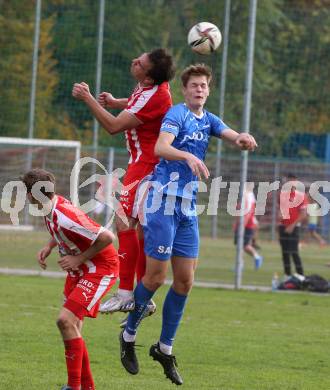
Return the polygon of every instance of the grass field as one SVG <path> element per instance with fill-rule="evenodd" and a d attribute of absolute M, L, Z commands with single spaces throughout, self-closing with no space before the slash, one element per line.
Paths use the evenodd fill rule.
<path fill-rule="evenodd" d="M 302 293 L 298 294 L 225 291 L 195 288 L 192 292 L 183 321 L 178 333 L 174 350 L 184 382 L 183 389 L 252 390 L 294 390 L 328 390 L 330 386 L 329 368 L 330 364 L 329 352 L 330 320 L 328 297 Z M 66 379 L 62 342 L 55 325 L 56 316 L 61 303 L 62 279 L 50 279 L 38 277 L 7 276 L 1 275 L 0 280 L 1 303 L 0 308 L 1 321 L 0 332 L 1 345 L 0 352 L 0 389 L 7 390 L 44 390 L 59 389 Z M 118 337 L 120 315 L 100 316 L 95 320 L 86 319 L 84 336 L 89 347 L 92 368 L 98 390 L 169 389 L 176 388 L 164 376 L 159 366 L 148 357 L 149 346 L 158 339 L 161 317 L 159 308 L 155 315 L 145 320 L 141 326 L 138 341 L 143 346 L 138 350 L 141 372 L 136 376 L 131 376 L 122 368 L 119 360 Z M 156 301 L 159 305 L 166 290 L 166 286 L 156 295 Z"/>
<path fill-rule="evenodd" d="M 234 276 L 235 248 L 231 240 L 225 239 L 214 240 L 207 238 L 202 238 L 201 243 L 200 260 L 196 275 L 196 280 L 212 282 L 234 283 Z M 0 267 L 18 268 L 39 269 L 35 259 L 37 251 L 47 242 L 49 238 L 48 233 L 44 232 L 19 233 L 0 232 Z M 263 267 L 256 272 L 253 268 L 253 260 L 245 255 L 245 265 L 243 277 L 243 284 L 260 285 L 270 286 L 272 277 L 275 272 L 282 273 L 282 264 L 279 244 L 270 242 L 262 241 L 262 250 L 265 260 Z M 302 246 L 301 253 L 306 274 L 317 273 L 330 280 L 330 267 L 326 267 L 325 264 L 330 262 L 330 246 L 324 247 L 320 247 L 314 244 Z M 48 270 L 59 270 L 57 263 L 57 255 L 55 250 L 49 260 Z"/>

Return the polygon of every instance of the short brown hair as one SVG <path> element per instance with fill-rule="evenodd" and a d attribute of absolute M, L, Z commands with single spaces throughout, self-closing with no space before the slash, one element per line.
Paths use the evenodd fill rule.
<path fill-rule="evenodd" d="M 212 79 L 212 71 L 210 67 L 202 63 L 203 64 L 199 64 L 191 65 L 184 69 L 181 75 L 181 80 L 184 87 L 186 87 L 191 76 L 206 76 L 209 85 Z"/>
<path fill-rule="evenodd" d="M 164 49 L 159 48 L 151 51 L 148 54 L 149 59 L 152 64 L 152 68 L 148 71 L 147 75 L 154 80 L 155 85 L 159 85 L 165 81 L 170 81 L 174 77 L 175 71 L 175 67 L 172 56 Z"/>
<path fill-rule="evenodd" d="M 46 196 L 50 199 L 52 199 L 55 194 L 55 178 L 53 174 L 43 169 L 39 168 L 35 168 L 25 173 L 21 178 L 22 181 L 25 185 L 28 193 L 31 193 L 32 189 L 32 188 L 37 182 L 41 181 L 50 182 L 54 184 L 54 191 L 49 192 L 48 190 L 47 192 L 45 187 L 41 187 L 40 191 Z"/>

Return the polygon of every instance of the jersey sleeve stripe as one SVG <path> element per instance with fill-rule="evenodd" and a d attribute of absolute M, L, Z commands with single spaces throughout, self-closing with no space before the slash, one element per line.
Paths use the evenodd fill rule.
<path fill-rule="evenodd" d="M 67 228 L 62 227 L 60 231 L 60 237 L 61 235 L 62 242 L 69 243 L 76 243 L 78 244 L 74 244 L 76 249 L 75 250 L 75 254 L 81 253 L 82 252 L 89 248 L 91 244 L 91 240 L 89 238 L 82 236 L 79 234 L 71 230 L 65 229 Z M 71 250 L 73 249 L 72 247 Z"/>
<path fill-rule="evenodd" d="M 156 92 L 158 88 L 158 85 L 155 85 L 151 90 L 143 91 L 143 92 L 138 98 L 134 100 L 130 106 L 126 109 L 129 113 L 135 114 L 142 110 L 144 107 Z"/>
<path fill-rule="evenodd" d="M 85 218 L 85 221 L 80 221 L 86 225 L 84 226 L 79 224 L 61 212 L 61 211 L 57 210 L 58 220 L 58 222 L 59 226 L 65 228 L 82 236 L 85 237 L 94 242 L 98 235 L 101 227 L 100 226 L 96 232 L 95 230 L 96 226 L 91 224 L 88 218 Z"/>

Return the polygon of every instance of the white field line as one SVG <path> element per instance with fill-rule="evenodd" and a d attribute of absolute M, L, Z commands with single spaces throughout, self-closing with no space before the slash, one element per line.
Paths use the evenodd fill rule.
<path fill-rule="evenodd" d="M 36 270 L 22 269 L 0 268 L 0 274 L 14 275 L 31 276 L 38 276 L 54 278 L 63 278 L 67 275 L 65 272 L 57 271 L 50 271 Z M 195 281 L 194 286 L 198 287 L 211 288 L 234 289 L 234 285 L 230 284 L 210 282 L 203 282 Z M 261 291 L 268 291 L 272 290 L 268 287 L 262 286 L 242 286 L 242 290 Z M 170 280 L 166 280 L 165 284 L 169 285 L 173 282 Z"/>
<path fill-rule="evenodd" d="M 64 278 L 67 274 L 63 272 L 49 271 L 38 270 L 24 269 L 18 269 L 4 268 L 0 268 L 0 274 L 12 275 L 31 276 L 40 276 L 56 278 Z"/>
<path fill-rule="evenodd" d="M 0 274 L 12 275 L 31 276 L 39 276 L 53 278 L 63 278 L 67 275 L 65 272 L 57 271 L 50 271 L 23 269 L 0 268 Z M 207 288 L 221 289 L 234 290 L 235 286 L 232 284 L 209 282 L 194 281 L 194 286 L 198 287 Z M 247 285 L 243 285 L 240 290 L 251 291 L 270 292 L 272 287 L 265 286 Z M 277 290 L 276 293 L 305 293 L 308 291 L 290 290 Z M 330 293 L 310 293 L 311 294 L 321 296 L 329 297 Z M 168 285 L 172 284 L 172 280 L 166 280 L 164 284 Z"/>

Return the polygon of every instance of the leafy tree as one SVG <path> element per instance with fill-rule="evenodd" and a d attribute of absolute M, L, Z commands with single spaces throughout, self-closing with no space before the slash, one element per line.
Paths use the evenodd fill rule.
<path fill-rule="evenodd" d="M 327 65 L 329 58 L 330 0 L 264 0 L 258 2 L 254 65 L 251 123 L 251 130 L 258 138 L 260 147 L 258 153 L 277 156 L 287 152 L 282 147 L 293 133 L 304 133 L 323 134 L 329 130 L 329 115 L 328 110 L 330 89 Z M 129 95 L 135 83 L 130 74 L 130 66 L 132 58 L 155 47 L 167 47 L 172 53 L 177 63 L 177 74 L 171 85 L 174 104 L 182 100 L 180 77 L 181 70 L 190 63 L 203 62 L 211 66 L 214 74 L 212 92 L 206 107 L 217 114 L 219 107 L 219 87 L 222 49 L 209 56 L 200 56 L 192 52 L 186 42 L 187 31 L 198 21 L 210 21 L 222 29 L 225 0 L 196 1 L 156 0 L 114 0 L 106 1 L 103 58 L 102 90 L 109 90 L 116 96 L 123 97 Z M 95 92 L 95 84 L 99 2 L 91 0 L 43 0 L 38 72 L 36 122 L 35 135 L 41 137 L 79 139 L 89 146 L 92 142 L 93 118 L 83 103 L 73 100 L 71 93 L 73 82 L 86 81 Z M 8 1 L 0 0 L 0 43 L 3 50 L 0 59 L 0 85 L 2 92 L 0 99 L 0 130 L 2 135 L 26 135 L 28 122 L 35 2 Z M 231 127 L 240 129 L 243 107 L 249 5 L 248 1 L 232 0 L 224 119 Z M 111 137 L 100 128 L 99 141 L 101 146 L 124 146 L 124 136 Z M 211 150 L 216 150 L 213 142 Z"/>
<path fill-rule="evenodd" d="M 0 27 L 0 43 L 2 50 L 2 54 L 0 57 L 0 86 L 1 90 L 0 99 L 0 129 L 1 135 L 22 136 L 27 134 L 30 90 L 31 68 L 31 61 L 33 29 L 33 21 L 31 17 L 31 12 L 33 8 L 33 4 L 22 7 L 19 6 L 19 1 L 7 2 L 1 2 Z"/>
<path fill-rule="evenodd" d="M 2 135 L 26 137 L 28 133 L 28 127 L 32 65 L 35 4 L 29 3 L 23 6 L 17 1 L 2 4 L 2 15 L 0 15 L 0 43 L 6 53 L 0 58 L 0 83 L 2 91 L 0 102 L 0 127 Z M 41 19 L 39 44 L 36 95 L 35 126 L 34 137 L 47 138 L 76 138 L 74 129 L 67 114 L 60 115 L 53 104 L 54 94 L 58 87 L 59 77 L 56 68 L 56 62 L 52 45 L 52 31 L 55 21 L 53 16 Z"/>

